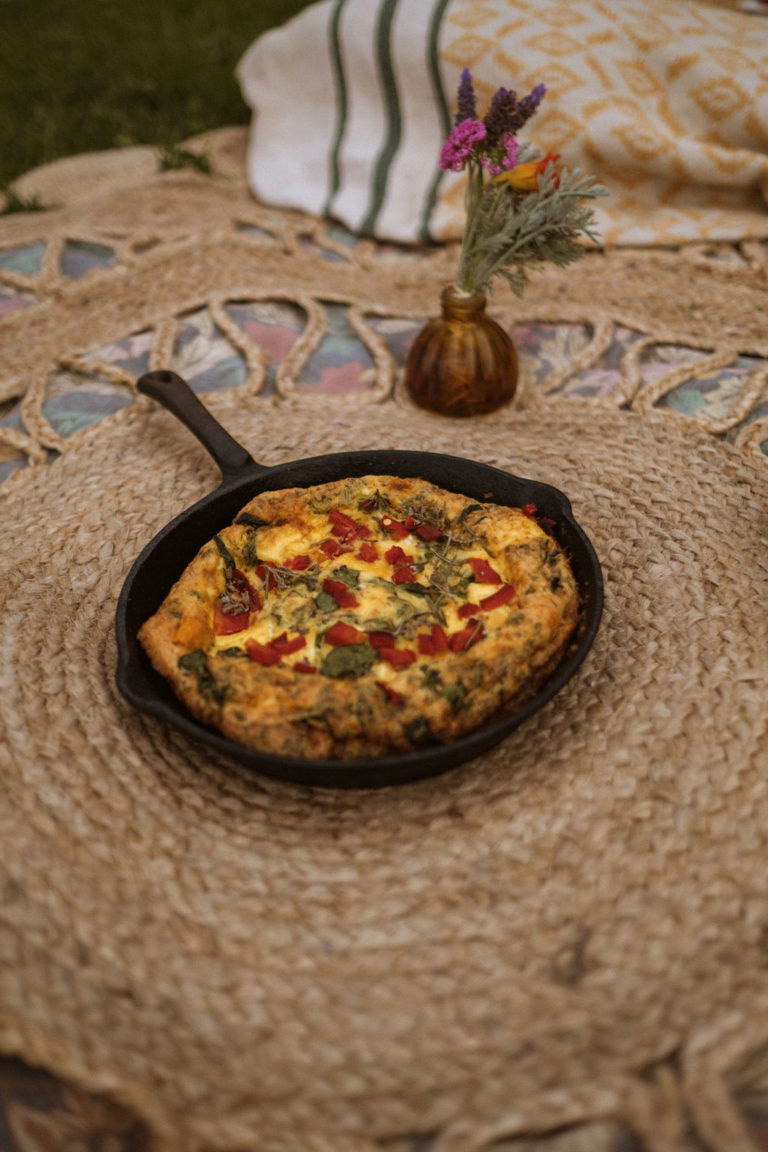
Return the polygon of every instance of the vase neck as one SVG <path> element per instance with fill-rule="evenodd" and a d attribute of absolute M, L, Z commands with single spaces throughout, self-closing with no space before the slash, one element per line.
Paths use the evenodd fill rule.
<path fill-rule="evenodd" d="M 443 289 L 441 296 L 441 303 L 444 319 L 454 320 L 473 321 L 480 319 L 484 315 L 486 306 L 486 296 L 482 294 L 463 294 L 455 286 L 451 285 Z"/>

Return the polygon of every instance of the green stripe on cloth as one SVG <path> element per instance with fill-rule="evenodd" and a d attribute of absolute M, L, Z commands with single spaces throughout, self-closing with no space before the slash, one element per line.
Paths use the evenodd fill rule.
<path fill-rule="evenodd" d="M 432 83 L 436 103 L 443 125 L 443 139 L 447 138 L 452 126 L 450 112 L 443 85 L 439 64 L 439 36 L 443 15 L 450 0 L 436 0 L 431 19 L 429 40 L 427 47 L 427 66 Z M 429 227 L 432 215 L 436 204 L 439 187 L 444 175 L 438 164 L 433 181 L 425 201 L 419 229 L 419 237 L 422 242 L 427 242 L 431 239 Z"/>
<path fill-rule="evenodd" d="M 369 207 L 359 229 L 363 233 L 373 234 L 377 218 L 384 202 L 390 167 L 400 143 L 402 132 L 402 123 L 391 50 L 391 34 L 394 15 L 398 0 L 384 0 L 380 13 L 377 31 L 377 64 L 386 107 L 387 121 L 387 134 L 374 169 Z"/>
<path fill-rule="evenodd" d="M 346 127 L 348 108 L 348 95 L 340 42 L 340 31 L 341 13 L 348 0 L 336 0 L 329 25 L 330 52 L 336 91 L 336 106 L 337 112 L 335 133 L 329 159 L 329 190 L 323 209 L 323 215 L 329 215 L 332 203 L 339 189 L 341 180 L 339 158 Z"/>

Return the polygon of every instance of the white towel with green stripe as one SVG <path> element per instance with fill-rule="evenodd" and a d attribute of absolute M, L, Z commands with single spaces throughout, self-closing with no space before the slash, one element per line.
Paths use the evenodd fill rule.
<path fill-rule="evenodd" d="M 453 123 L 455 96 L 463 67 L 470 67 L 483 113 L 498 86 L 524 93 L 544 82 L 548 94 L 524 134 L 544 151 L 560 153 L 561 166 L 591 174 L 612 193 L 594 206 L 598 227 L 606 243 L 651 244 L 767 236 L 768 228 L 768 45 L 761 22 L 750 15 L 711 7 L 702 0 L 627 0 L 609 6 L 600 0 L 561 0 L 556 4 L 519 0 L 320 0 L 284 25 L 261 36 L 241 59 L 236 73 L 245 99 L 253 111 L 247 162 L 249 186 L 260 201 L 338 220 L 354 233 L 407 243 L 458 238 L 463 226 L 463 174 L 440 171 L 439 151 Z"/>

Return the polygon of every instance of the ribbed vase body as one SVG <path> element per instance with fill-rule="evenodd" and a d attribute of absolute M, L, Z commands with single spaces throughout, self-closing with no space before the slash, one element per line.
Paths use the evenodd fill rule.
<path fill-rule="evenodd" d="M 442 315 L 430 320 L 416 337 L 406 364 L 405 384 L 410 397 L 421 407 L 446 415 L 462 417 L 491 412 L 509 402 L 514 396 L 518 380 L 518 359 L 512 339 L 498 323 L 486 315 L 486 299 L 483 295 L 461 296 L 454 287 L 447 287 L 441 295 Z"/>

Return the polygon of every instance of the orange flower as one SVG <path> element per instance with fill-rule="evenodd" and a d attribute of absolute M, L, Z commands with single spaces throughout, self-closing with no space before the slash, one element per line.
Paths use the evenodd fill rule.
<path fill-rule="evenodd" d="M 506 182 L 512 189 L 525 192 L 538 190 L 539 184 L 539 178 L 549 164 L 557 162 L 561 158 L 559 154 L 548 153 L 538 161 L 532 161 L 523 163 L 510 170 L 502 172 L 493 179 L 492 183 Z M 555 187 L 559 186 L 559 177 L 556 173 L 554 179 Z"/>

